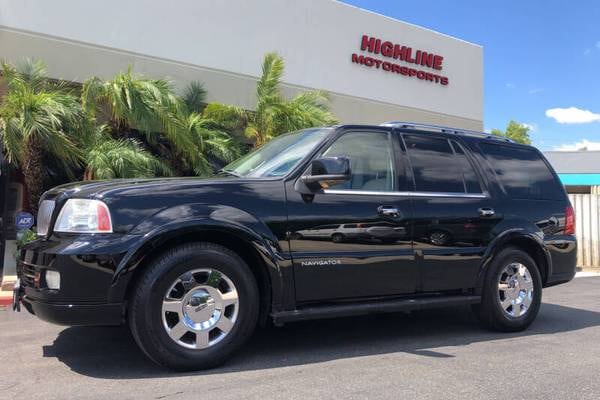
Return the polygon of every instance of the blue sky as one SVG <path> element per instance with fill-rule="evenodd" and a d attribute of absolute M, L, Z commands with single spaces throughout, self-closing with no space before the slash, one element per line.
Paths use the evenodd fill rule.
<path fill-rule="evenodd" d="M 534 144 L 543 150 L 577 147 L 586 140 L 588 149 L 600 150 L 600 1 L 516 0 L 493 1 L 441 0 L 414 1 L 367 0 L 343 0 L 350 4 L 482 45 L 484 49 L 485 100 L 484 107 L 484 124 L 486 129 L 503 128 L 510 119 L 531 125 Z"/>

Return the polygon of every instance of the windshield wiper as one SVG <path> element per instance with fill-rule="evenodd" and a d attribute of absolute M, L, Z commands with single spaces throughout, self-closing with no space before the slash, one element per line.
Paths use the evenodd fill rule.
<path fill-rule="evenodd" d="M 220 174 L 228 175 L 236 177 L 240 177 L 242 176 L 230 170 L 222 169 L 221 169 L 217 172 Z"/>

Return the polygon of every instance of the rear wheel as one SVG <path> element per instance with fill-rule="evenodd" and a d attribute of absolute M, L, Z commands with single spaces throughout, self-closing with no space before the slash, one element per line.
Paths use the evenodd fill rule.
<path fill-rule="evenodd" d="M 128 319 L 133 336 L 146 355 L 157 363 L 172 369 L 189 370 L 214 367 L 225 361 L 252 333 L 256 325 L 258 313 L 258 289 L 253 275 L 242 259 L 227 248 L 212 243 L 194 243 L 176 247 L 163 254 L 149 266 L 140 279 L 130 299 Z"/>
<path fill-rule="evenodd" d="M 334 233 L 332 236 L 332 241 L 336 243 L 342 243 L 344 241 L 344 237 L 343 234 L 339 233 Z"/>
<path fill-rule="evenodd" d="M 537 266 L 531 257 L 520 249 L 510 247 L 500 252 L 492 262 L 487 272 L 483 288 L 482 304 L 474 309 L 485 326 L 493 330 L 509 332 L 525 330 L 537 316 L 541 303 L 542 293 L 542 283 L 540 274 Z"/>

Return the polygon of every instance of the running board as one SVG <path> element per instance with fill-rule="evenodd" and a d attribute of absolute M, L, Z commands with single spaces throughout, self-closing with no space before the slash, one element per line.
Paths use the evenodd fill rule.
<path fill-rule="evenodd" d="M 453 296 L 442 296 L 392 300 L 357 303 L 309 307 L 290 311 L 277 312 L 272 314 L 273 320 L 275 325 L 280 325 L 289 322 L 318 319 L 344 317 L 370 314 L 420 310 L 433 308 L 448 307 L 463 305 L 476 304 L 481 302 L 481 296 L 467 295 L 455 295 Z"/>

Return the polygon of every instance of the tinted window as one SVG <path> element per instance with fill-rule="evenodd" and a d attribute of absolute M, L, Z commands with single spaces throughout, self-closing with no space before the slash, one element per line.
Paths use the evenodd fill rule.
<path fill-rule="evenodd" d="M 477 193 L 481 193 L 481 188 L 475 172 L 461 147 L 455 142 L 452 146 L 449 140 L 441 138 L 405 135 L 404 140 L 407 148 L 407 152 L 413 171 L 415 182 L 415 190 L 421 192 Z"/>
<path fill-rule="evenodd" d="M 461 165 L 462 169 L 462 176 L 466 193 L 481 193 L 482 191 L 479 179 L 472 165 L 469 161 L 461 145 L 453 141 L 450 142 L 455 153 L 455 157 Z"/>
<path fill-rule="evenodd" d="M 348 189 L 370 191 L 394 191 L 396 182 L 394 170 L 393 151 L 391 134 L 387 132 L 351 132 L 345 134 L 335 141 L 323 155 L 329 157 L 343 156 L 349 158 L 351 169 L 351 180 L 331 187 L 335 189 Z"/>
<path fill-rule="evenodd" d="M 485 143 L 481 143 L 480 147 L 485 155 L 499 182 L 510 197 L 528 199 L 561 199 L 563 191 L 560 184 L 555 180 L 553 175 L 546 164 L 535 150 L 524 148 Z"/>

